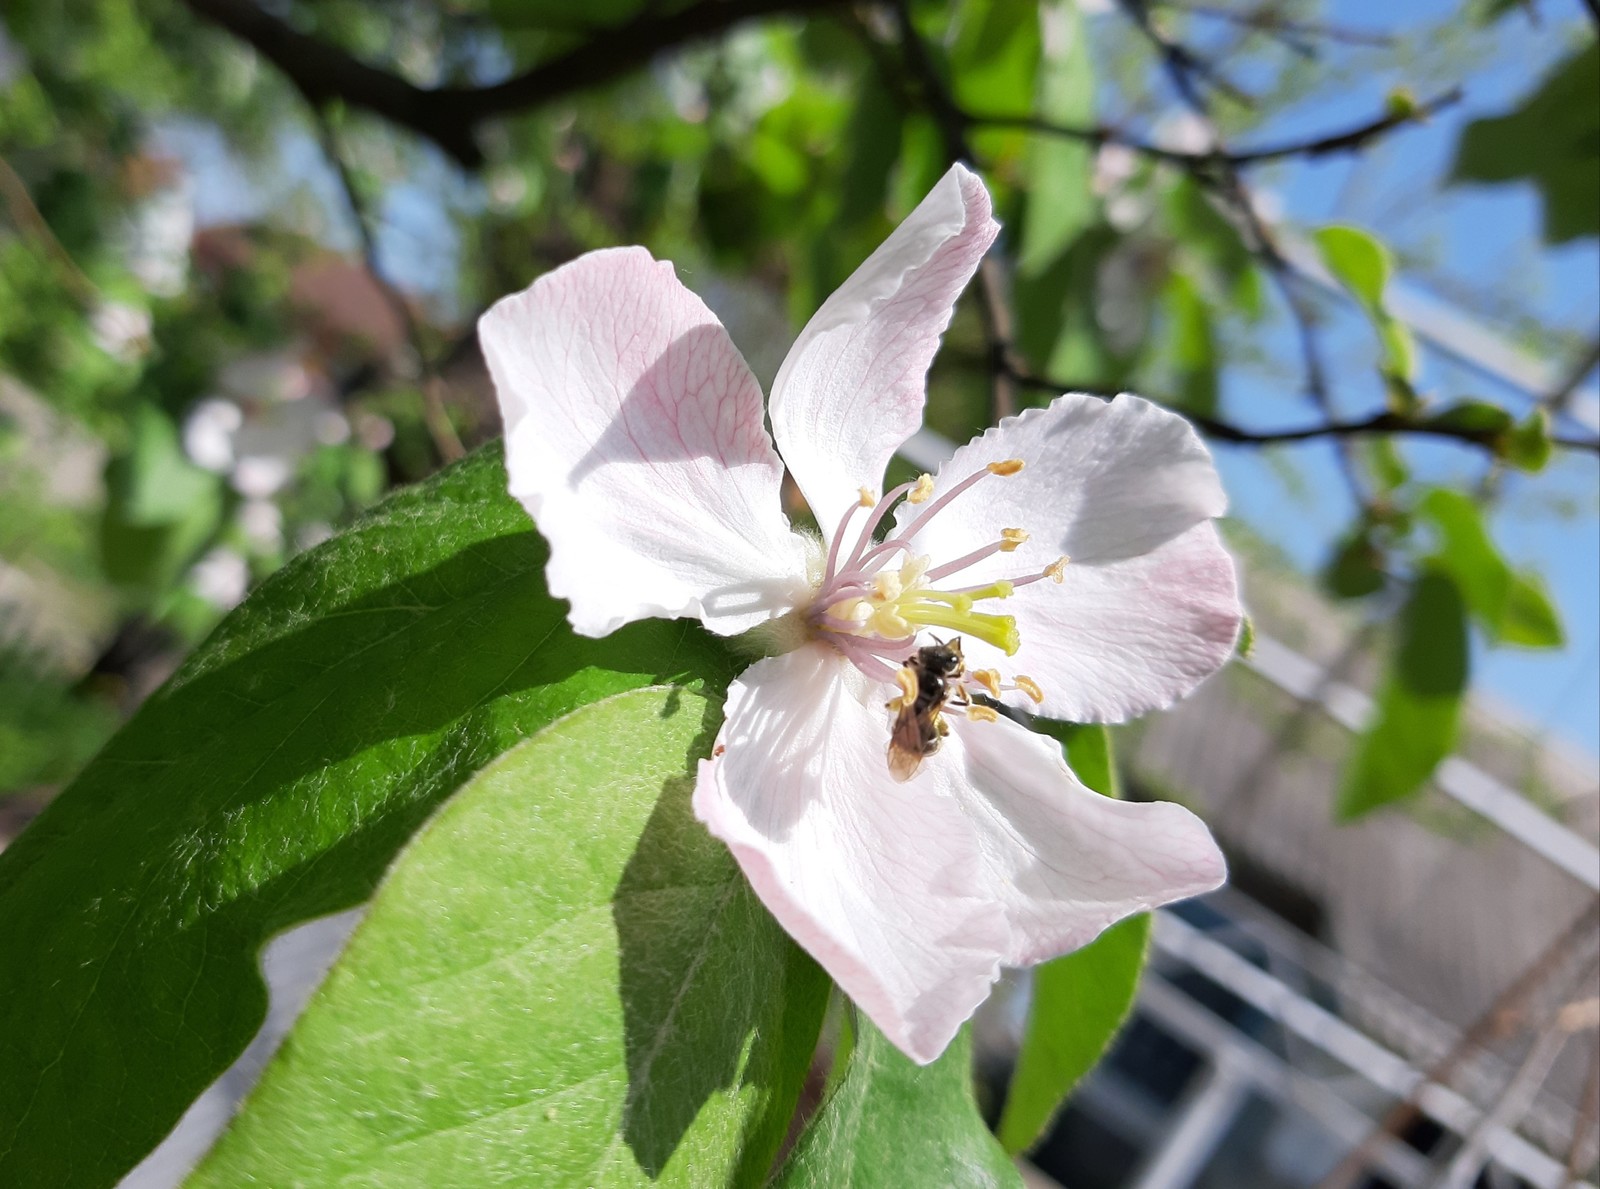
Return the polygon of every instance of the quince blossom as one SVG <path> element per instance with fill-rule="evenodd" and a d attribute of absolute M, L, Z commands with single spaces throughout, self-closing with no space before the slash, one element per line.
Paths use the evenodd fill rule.
<path fill-rule="evenodd" d="M 1139 398 L 1068 395 L 1004 421 L 958 450 L 936 475 L 881 492 L 886 463 L 921 423 L 926 373 L 957 299 L 998 231 L 982 181 L 958 165 L 807 323 L 772 386 L 769 439 L 759 385 L 715 315 L 642 247 L 591 252 L 499 302 L 483 317 L 479 334 L 504 414 L 509 485 L 550 543 L 547 582 L 580 634 L 600 637 L 642 617 L 692 617 L 724 637 L 750 632 L 767 654 L 732 683 L 713 755 L 699 763 L 693 810 L 729 847 L 764 904 L 892 1041 L 919 1063 L 936 1058 L 1006 966 L 1028 966 L 1082 946 L 1122 917 L 1215 888 L 1226 870 L 1206 826 L 1177 804 L 1120 802 L 1089 791 L 1068 768 L 1058 745 L 994 711 L 1003 702 L 1072 721 L 1119 721 L 1180 699 L 1228 659 L 1241 618 L 1233 566 L 1212 524 L 1226 501 L 1208 452 L 1187 422 Z M 966 664 L 942 711 L 949 737 L 902 781 L 885 760 L 892 722 L 915 687 L 901 684 L 900 669 L 920 645 L 959 636 Z M 793 530 L 779 503 L 785 463 L 817 518 L 821 539 Z"/>

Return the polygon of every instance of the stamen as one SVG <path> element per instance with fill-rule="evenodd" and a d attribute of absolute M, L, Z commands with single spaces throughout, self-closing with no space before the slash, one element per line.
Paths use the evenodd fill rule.
<path fill-rule="evenodd" d="M 934 485 L 932 475 L 923 472 L 915 482 L 907 497 L 908 503 L 919 504 L 926 502 L 932 495 Z"/>
<path fill-rule="evenodd" d="M 845 569 L 856 568 L 862 554 L 871 543 L 872 535 L 883 518 L 896 501 L 904 494 L 920 483 L 920 479 L 915 483 L 903 483 L 892 489 L 880 499 L 867 519 L 847 562 Z M 843 524 L 835 541 L 835 547 L 842 534 Z M 827 573 L 831 577 L 834 572 L 831 568 Z"/>
<path fill-rule="evenodd" d="M 869 508 L 873 506 L 876 498 L 868 487 L 862 485 L 859 489 L 858 506 L 865 508 Z"/>
<path fill-rule="evenodd" d="M 976 704 L 969 706 L 966 710 L 966 714 L 969 720 L 987 722 L 997 722 L 1000 717 L 999 713 L 992 708 Z"/>
<path fill-rule="evenodd" d="M 1044 574 L 1058 584 L 1063 583 L 1065 567 L 1070 563 L 1070 558 L 1064 555 L 1045 568 Z"/>
<path fill-rule="evenodd" d="M 1032 678 L 1018 674 L 1013 679 L 1014 686 L 1023 692 L 1037 704 L 1041 704 L 1044 699 L 1042 688 Z"/>
<path fill-rule="evenodd" d="M 993 697 L 997 698 L 1001 695 L 1000 675 L 997 669 L 980 669 L 971 671 L 970 675 L 974 681 L 983 686 Z"/>
<path fill-rule="evenodd" d="M 1003 477 L 1013 475 L 1021 471 L 1026 463 L 1020 459 L 1010 459 L 988 464 L 986 469 L 992 474 Z"/>
<path fill-rule="evenodd" d="M 982 547 L 955 560 L 928 571 L 925 578 L 930 582 L 935 582 L 969 567 L 999 552 L 1008 552 L 1017 546 L 1012 544 L 1008 549 L 1006 542 L 1002 540 Z"/>
<path fill-rule="evenodd" d="M 1029 535 L 1026 531 L 1019 528 L 1002 528 L 1001 533 L 1002 540 L 999 547 L 1001 552 L 1012 552 L 1029 539 Z"/>

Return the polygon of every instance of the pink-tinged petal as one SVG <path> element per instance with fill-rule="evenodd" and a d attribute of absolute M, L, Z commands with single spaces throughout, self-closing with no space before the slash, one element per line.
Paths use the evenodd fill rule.
<path fill-rule="evenodd" d="M 765 432 L 760 388 L 725 331 L 701 300 L 679 282 L 670 263 L 655 261 L 642 247 L 591 252 L 495 304 L 479 322 L 480 339 L 502 410 L 511 493 L 527 508 L 551 546 L 546 580 L 552 593 L 571 601 L 570 621 L 584 635 L 601 636 L 642 617 L 699 616 L 712 631 L 733 635 L 787 610 L 805 597 L 806 546 L 780 511 L 782 465 Z"/>
<path fill-rule="evenodd" d="M 885 688 L 870 685 L 832 649 L 813 643 L 787 654 L 758 662 L 730 687 L 725 723 L 710 759 L 702 762 L 694 796 L 695 814 L 728 845 L 766 907 L 890 1039 L 915 1060 L 926 1063 L 937 1056 L 989 991 L 1010 936 L 1000 903 L 980 890 L 984 875 L 976 834 L 962 803 L 960 766 L 929 761 L 912 780 L 900 784 L 889 775 L 885 754 L 891 717 L 882 704 Z"/>
<path fill-rule="evenodd" d="M 963 641 L 967 659 L 973 668 L 998 667 L 1003 673 L 1024 673 L 1041 685 L 1045 700 L 1039 707 L 1019 694 L 1007 694 L 1007 700 L 1057 719 L 1082 722 L 1117 722 L 1172 704 L 1225 664 L 1234 649 L 1242 617 L 1235 568 L 1212 523 L 1207 520 L 1143 555 L 1101 564 L 1070 562 L 1059 585 L 1047 580 L 1021 588 L 996 608 L 1016 617 L 1021 644 L 1016 654 L 1009 657 L 975 639 Z"/>
<path fill-rule="evenodd" d="M 959 164 L 948 172 L 915 210 L 821 307 L 799 335 L 774 382 L 770 412 L 777 445 L 827 537 L 831 537 L 839 519 L 863 486 L 877 490 L 889 458 L 921 423 L 926 374 L 958 298 L 999 230 L 982 180 Z"/>
<path fill-rule="evenodd" d="M 1146 553 L 1195 525 L 1226 512 L 1226 495 L 1207 448 L 1186 420 L 1140 397 L 1124 394 L 1108 402 L 1082 394 L 1066 394 L 1042 409 L 1031 409 L 1007 419 L 957 450 L 936 475 L 933 495 L 993 462 L 1016 458 L 1026 465 L 1014 476 L 988 478 L 941 510 L 916 536 L 919 552 L 930 552 L 939 560 L 961 556 L 995 540 L 1000 527 L 1022 527 L 1031 537 L 1017 552 L 999 556 L 970 571 L 977 582 L 1014 574 L 1036 562 L 1041 567 L 1065 553 L 1076 564 L 1102 564 Z M 920 506 L 901 504 L 896 519 L 902 526 L 919 516 Z"/>
<path fill-rule="evenodd" d="M 956 752 L 968 780 L 963 795 L 972 829 L 980 838 L 990 895 L 1004 906 L 1010 936 L 1001 956 L 1005 965 L 1027 966 L 1086 945 L 1108 926 L 1129 915 L 1212 890 L 1226 879 L 1226 863 L 1203 821 L 1177 804 L 1124 802 L 1102 796 L 1085 787 L 1067 767 L 1058 744 L 1007 719 L 992 723 L 953 718 L 953 739 L 930 763 Z"/>

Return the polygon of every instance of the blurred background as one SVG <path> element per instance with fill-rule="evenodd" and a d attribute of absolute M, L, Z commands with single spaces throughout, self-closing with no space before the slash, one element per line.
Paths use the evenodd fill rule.
<path fill-rule="evenodd" d="M 1029 1176 L 1066 1186 L 1560 1185 L 1595 1179 L 1600 851 L 1600 56 L 1594 0 L 1094 0 L 843 3 L 826 0 L 7 0 L 0 10 L 0 846 L 23 826 L 254 583 L 401 485 L 424 477 L 499 432 L 473 329 L 486 305 L 586 249 L 645 243 L 718 312 L 764 382 L 809 314 L 958 158 L 982 170 L 1006 230 L 954 321 L 931 379 L 927 430 L 906 446 L 904 466 L 929 470 L 977 429 L 1062 390 L 1141 392 L 1196 419 L 1223 469 L 1255 638 L 1247 656 L 1178 710 L 1116 733 L 1128 793 L 1190 802 L 1213 823 L 1233 863 L 1232 887 L 1161 917 L 1132 1024 L 1032 1158 Z M 250 1079 L 341 929 L 268 950 L 283 991 L 266 1034 L 129 1184 L 173 1184 Z M 1020 979 L 981 1023 L 980 1064 L 1002 1085 L 1029 992 Z"/>

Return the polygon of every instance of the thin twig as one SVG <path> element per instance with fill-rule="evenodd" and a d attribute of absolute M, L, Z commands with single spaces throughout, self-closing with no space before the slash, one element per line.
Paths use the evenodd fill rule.
<path fill-rule="evenodd" d="M 439 375 L 424 341 L 422 329 L 405 297 L 384 275 L 380 266 L 376 241 L 364 200 L 338 144 L 337 137 L 321 108 L 312 108 L 324 154 L 337 174 L 358 235 L 364 268 L 401 324 L 421 371 L 424 423 L 441 461 L 450 463 L 464 456 L 465 450 L 449 419 L 447 405 L 447 386 Z"/>
<path fill-rule="evenodd" d="M 1575 1120 L 1566 1160 L 1563 1189 L 1570 1189 L 1577 1181 L 1582 1168 L 1584 1149 L 1590 1133 L 1600 1121 L 1600 1039 L 1596 1039 L 1591 1059 L 1579 1110 Z"/>
<path fill-rule="evenodd" d="M 1099 145 L 1112 144 L 1194 171 L 1214 170 L 1220 166 L 1246 167 L 1292 158 L 1314 158 L 1363 149 L 1393 130 L 1425 121 L 1428 117 L 1461 101 L 1464 93 L 1457 88 L 1408 109 L 1390 111 L 1346 130 L 1309 139 L 1231 151 L 1196 152 L 1165 147 L 1107 126 L 1068 126 L 1027 115 L 969 114 L 964 117 L 971 125 L 1015 129 Z"/>

